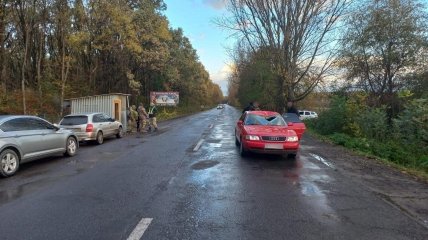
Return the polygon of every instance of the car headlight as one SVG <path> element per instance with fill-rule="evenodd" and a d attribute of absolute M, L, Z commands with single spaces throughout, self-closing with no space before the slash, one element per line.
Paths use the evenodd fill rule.
<path fill-rule="evenodd" d="M 256 141 L 259 141 L 261 139 L 257 136 L 253 135 L 246 135 L 245 139 L 246 137 L 246 140 Z"/>
<path fill-rule="evenodd" d="M 296 136 L 289 136 L 291 137 L 287 137 L 286 140 L 288 142 L 297 142 L 298 141 L 298 137 Z"/>

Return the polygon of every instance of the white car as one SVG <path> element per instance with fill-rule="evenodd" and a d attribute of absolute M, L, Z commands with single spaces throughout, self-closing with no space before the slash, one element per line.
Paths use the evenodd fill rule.
<path fill-rule="evenodd" d="M 95 113 L 87 113 L 67 115 L 60 122 L 58 127 L 71 130 L 77 135 L 79 141 L 94 141 L 98 144 L 102 144 L 105 137 L 114 136 L 118 138 L 123 137 L 123 128 L 122 124 L 109 116 L 100 112 Z"/>
<path fill-rule="evenodd" d="M 318 116 L 316 112 L 304 110 L 300 110 L 299 113 L 301 121 L 302 120 L 309 119 L 318 118 Z"/>

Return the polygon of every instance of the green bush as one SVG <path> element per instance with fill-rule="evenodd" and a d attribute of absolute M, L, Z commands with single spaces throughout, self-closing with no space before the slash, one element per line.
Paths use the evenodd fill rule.
<path fill-rule="evenodd" d="M 305 121 L 308 128 L 322 135 L 325 135 L 335 143 L 343 146 L 385 159 L 400 165 L 418 169 L 428 172 L 428 99 L 416 99 L 412 100 L 405 105 L 405 108 L 397 118 L 393 120 L 393 126 L 387 124 L 387 116 L 385 108 L 370 108 L 364 105 L 362 100 L 364 96 L 356 94 L 347 99 L 342 97 L 334 97 L 328 110 L 320 114 L 319 118 L 314 120 Z"/>
<path fill-rule="evenodd" d="M 417 145 L 422 148 L 428 153 L 428 99 L 414 99 L 404 106 L 406 107 L 398 117 L 397 119 L 394 119 L 394 135 L 395 139 L 403 144 L 410 144 Z"/>
<path fill-rule="evenodd" d="M 342 97 L 333 97 L 330 108 L 324 112 L 320 113 L 319 117 L 314 123 L 317 132 L 321 134 L 326 135 L 334 133 L 338 133 L 342 132 L 344 127 L 346 123 L 346 99 Z"/>
<path fill-rule="evenodd" d="M 358 125 L 361 132 L 361 135 L 367 138 L 371 138 L 379 140 L 383 140 L 387 137 L 388 131 L 387 117 L 386 112 L 384 108 L 374 108 L 372 109 L 367 109 L 361 114 L 356 117 L 356 124 Z"/>

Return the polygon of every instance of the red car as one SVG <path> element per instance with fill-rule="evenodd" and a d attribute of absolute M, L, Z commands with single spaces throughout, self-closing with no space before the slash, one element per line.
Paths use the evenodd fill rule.
<path fill-rule="evenodd" d="M 289 128 L 281 115 L 277 112 L 265 111 L 248 111 L 243 114 L 237 123 L 235 130 L 235 137 L 236 145 L 240 147 L 241 156 L 245 156 L 247 152 L 252 152 L 287 155 L 293 157 L 296 155 L 299 148 L 299 138 L 295 131 Z"/>

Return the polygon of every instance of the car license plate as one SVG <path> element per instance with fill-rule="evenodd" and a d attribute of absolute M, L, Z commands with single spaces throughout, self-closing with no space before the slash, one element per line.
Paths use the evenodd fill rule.
<path fill-rule="evenodd" d="M 283 145 L 281 144 L 265 144 L 265 149 L 283 149 Z"/>

